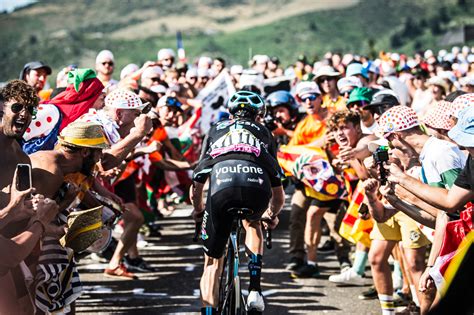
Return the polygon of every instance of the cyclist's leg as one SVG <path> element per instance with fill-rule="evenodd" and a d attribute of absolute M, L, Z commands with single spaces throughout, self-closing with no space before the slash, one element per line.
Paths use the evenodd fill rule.
<path fill-rule="evenodd" d="M 219 278 L 222 272 L 224 257 L 218 258 L 214 258 L 209 256 L 205 254 L 204 270 L 201 279 L 200 284 L 201 296 L 203 307 L 208 307 L 217 308 L 219 301 L 219 288 L 220 280 Z"/>
<path fill-rule="evenodd" d="M 245 242 L 247 253 L 249 257 L 249 272 L 250 278 L 249 291 L 255 290 L 260 292 L 261 290 L 260 284 L 263 249 L 263 235 L 260 221 L 253 221 L 243 220 L 243 226 L 246 231 Z"/>

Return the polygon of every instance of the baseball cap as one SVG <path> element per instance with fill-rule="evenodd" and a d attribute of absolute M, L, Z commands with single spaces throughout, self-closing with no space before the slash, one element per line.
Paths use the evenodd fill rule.
<path fill-rule="evenodd" d="M 157 104 L 157 107 L 161 107 L 166 106 L 176 108 L 178 111 L 183 112 L 183 110 L 181 107 L 182 105 L 176 97 L 166 96 L 164 96 L 160 98 Z"/>
<path fill-rule="evenodd" d="M 151 91 L 155 93 L 166 94 L 167 90 L 168 89 L 164 86 L 160 84 L 161 85 L 154 85 L 149 88 Z"/>
<path fill-rule="evenodd" d="M 340 73 L 336 71 L 335 70 L 334 68 L 328 65 L 327 65 L 320 67 L 317 71 L 315 75 L 315 79 L 319 79 L 318 78 L 323 76 L 330 77 L 336 77 L 340 75 Z"/>
<path fill-rule="evenodd" d="M 20 74 L 20 79 L 23 80 L 25 79 L 25 74 L 30 70 L 35 70 L 43 68 L 46 70 L 47 74 L 47 75 L 51 75 L 52 71 L 51 67 L 45 63 L 41 61 L 33 61 L 24 65 L 23 69 Z"/>
<path fill-rule="evenodd" d="M 433 76 L 435 77 L 432 77 L 427 81 L 428 85 L 436 85 L 442 87 L 447 94 L 448 90 L 448 85 L 446 81 L 442 78 L 438 76 Z"/>
<path fill-rule="evenodd" d="M 474 106 L 469 106 L 460 112 L 457 124 L 448 132 L 448 136 L 458 144 L 465 147 L 474 147 Z"/>
<path fill-rule="evenodd" d="M 124 79 L 124 78 L 138 70 L 139 70 L 139 66 L 135 64 L 131 63 L 132 64 L 129 64 L 122 69 L 120 75 L 120 79 Z"/>
<path fill-rule="evenodd" d="M 337 87 L 340 93 L 343 93 L 348 90 L 354 88 L 358 87 L 362 87 L 362 84 L 359 78 L 355 76 L 352 76 L 348 77 L 344 77 L 338 80 L 337 85 Z"/>
<path fill-rule="evenodd" d="M 347 103 L 348 104 L 355 102 L 364 101 L 362 102 L 370 103 L 372 99 L 373 94 L 373 90 L 369 88 L 364 87 L 361 87 L 353 89 L 349 96 Z"/>
<path fill-rule="evenodd" d="M 169 48 L 163 48 L 158 51 L 157 56 L 158 60 L 162 60 L 167 58 L 168 57 L 175 58 L 175 54 L 173 50 Z"/>
<path fill-rule="evenodd" d="M 243 66 L 241 65 L 233 65 L 230 69 L 230 73 L 231 75 L 238 74 L 242 74 L 243 70 Z"/>
<path fill-rule="evenodd" d="M 301 98 L 305 95 L 312 94 L 316 94 L 321 95 L 320 89 L 316 83 L 312 81 L 304 81 L 300 83 L 296 86 L 296 90 L 295 95 L 300 98 Z"/>
<path fill-rule="evenodd" d="M 416 112 L 411 108 L 407 106 L 399 105 L 391 108 L 382 115 L 378 121 L 379 127 L 376 133 L 385 138 L 391 133 L 396 132 L 407 130 L 420 125 Z"/>
<path fill-rule="evenodd" d="M 373 95 L 371 103 L 367 106 L 393 105 L 392 106 L 400 105 L 400 102 L 397 96 L 394 91 L 389 89 L 385 89 L 379 91 Z"/>
<path fill-rule="evenodd" d="M 441 101 L 430 107 L 422 119 L 422 122 L 429 127 L 438 129 L 449 130 L 451 129 L 450 116 L 451 111 L 452 107 L 450 102 L 445 101 Z"/>
<path fill-rule="evenodd" d="M 143 103 L 136 93 L 125 89 L 120 88 L 112 91 L 105 99 L 105 105 L 109 107 L 121 109 L 136 109 L 141 110 L 146 107 L 149 103 Z"/>
<path fill-rule="evenodd" d="M 164 73 L 161 67 L 157 66 L 152 66 L 154 67 L 149 67 L 144 70 L 141 77 L 144 78 L 149 78 L 154 77 L 157 75 L 161 77 Z"/>
<path fill-rule="evenodd" d="M 103 50 L 99 52 L 96 58 L 96 64 L 97 64 L 101 63 L 105 61 L 114 61 L 114 57 L 113 53 L 109 50 Z"/>
<path fill-rule="evenodd" d="M 346 77 L 361 75 L 367 79 L 368 79 L 368 76 L 367 69 L 364 68 L 362 64 L 358 63 L 352 63 L 347 66 L 346 73 Z"/>

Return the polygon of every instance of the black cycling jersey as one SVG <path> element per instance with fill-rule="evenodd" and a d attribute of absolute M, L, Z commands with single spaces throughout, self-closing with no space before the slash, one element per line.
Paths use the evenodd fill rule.
<path fill-rule="evenodd" d="M 245 119 L 237 119 L 233 120 L 226 120 L 219 122 L 211 128 L 204 141 L 200 161 L 195 170 L 193 178 L 196 182 L 204 183 L 207 179 L 213 167 L 216 163 L 228 160 L 242 160 L 252 162 L 262 167 L 268 174 L 272 187 L 280 186 L 283 174 L 276 157 L 276 143 L 270 131 L 264 125 Z"/>

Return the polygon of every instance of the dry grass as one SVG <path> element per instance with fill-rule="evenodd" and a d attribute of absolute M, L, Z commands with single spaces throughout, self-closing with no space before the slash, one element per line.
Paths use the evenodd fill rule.
<path fill-rule="evenodd" d="M 325 10 L 341 8 L 351 6 L 357 4 L 360 0 L 324 0 L 320 1 L 310 0 L 295 0 L 284 4 L 274 3 L 267 3 L 256 5 L 235 5 L 228 8 L 218 8 L 205 6 L 203 5 L 198 7 L 198 15 L 171 15 L 164 17 L 152 17 L 149 11 L 147 14 L 148 19 L 142 23 L 133 25 L 119 29 L 110 34 L 111 38 L 116 39 L 124 39 L 128 40 L 137 39 L 142 39 L 160 35 L 166 35 L 161 31 L 165 29 L 167 34 L 178 30 L 187 31 L 194 31 L 199 30 L 207 33 L 220 32 L 232 32 L 251 28 L 256 26 L 265 25 L 289 17 L 311 12 Z M 229 21 L 220 23 L 219 21 Z"/>

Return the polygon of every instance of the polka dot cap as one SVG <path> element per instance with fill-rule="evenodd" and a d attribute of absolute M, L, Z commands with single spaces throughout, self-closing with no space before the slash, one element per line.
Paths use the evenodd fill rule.
<path fill-rule="evenodd" d="M 123 109 L 137 109 L 141 110 L 148 104 L 143 104 L 139 97 L 131 91 L 124 89 L 116 89 L 109 94 L 105 99 L 105 105 L 109 107 Z"/>
<path fill-rule="evenodd" d="M 423 123 L 432 128 L 450 130 L 452 126 L 451 127 L 450 119 L 452 108 L 452 103 L 445 101 L 440 101 L 434 106 L 430 107 L 426 114 L 422 119 Z"/>
<path fill-rule="evenodd" d="M 419 125 L 419 121 L 415 111 L 411 108 L 406 106 L 394 106 L 384 113 L 380 118 L 378 122 L 379 126 L 377 133 L 382 136 L 386 137 L 388 133 L 396 132 L 406 130 Z"/>
<path fill-rule="evenodd" d="M 458 117 L 458 113 L 463 109 L 469 106 L 470 106 L 474 105 L 474 93 L 467 93 L 469 94 L 464 94 L 455 98 L 456 99 L 452 102 L 451 115 Z"/>

